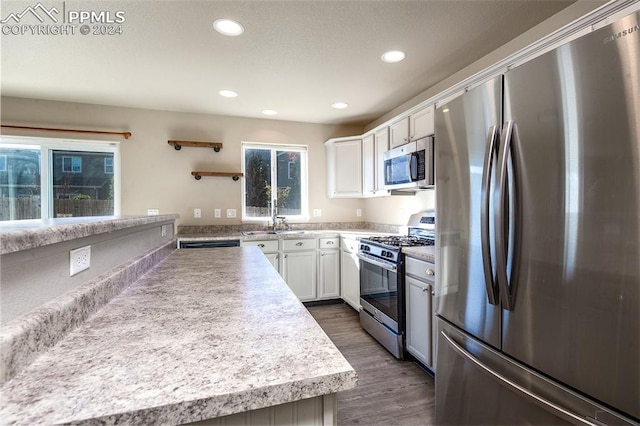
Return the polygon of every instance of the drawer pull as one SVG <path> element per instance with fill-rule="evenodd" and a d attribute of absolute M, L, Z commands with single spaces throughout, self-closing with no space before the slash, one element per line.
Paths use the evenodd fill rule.
<path fill-rule="evenodd" d="M 259 246 L 257 247 L 264 248 L 265 246 L 265 245 L 261 243 L 257 245 Z"/>
<path fill-rule="evenodd" d="M 300 242 L 296 243 L 296 246 L 303 246 L 304 243 L 303 242 Z"/>
<path fill-rule="evenodd" d="M 435 274 L 434 270 L 430 269 L 427 269 L 426 271 L 426 275 L 431 276 L 435 275 Z"/>
<path fill-rule="evenodd" d="M 325 244 L 329 245 L 333 245 L 335 243 L 333 241 L 329 241 Z"/>

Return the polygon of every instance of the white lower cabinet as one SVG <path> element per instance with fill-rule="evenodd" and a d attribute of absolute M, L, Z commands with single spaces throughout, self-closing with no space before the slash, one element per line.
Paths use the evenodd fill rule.
<path fill-rule="evenodd" d="M 425 366 L 434 371 L 435 367 L 434 322 L 432 300 L 434 265 L 414 258 L 406 257 L 405 289 L 406 293 L 406 350 Z"/>
<path fill-rule="evenodd" d="M 431 332 L 432 327 L 431 308 L 431 292 L 430 285 L 410 277 L 406 277 L 406 350 L 427 367 L 431 367 L 432 363 Z"/>
<path fill-rule="evenodd" d="M 257 246 L 262 250 L 266 257 L 274 267 L 277 271 L 281 273 L 279 265 L 280 254 L 279 251 L 279 243 L 277 239 L 272 239 L 270 240 L 249 240 L 241 241 L 241 246 Z"/>
<path fill-rule="evenodd" d="M 340 298 L 340 250 L 335 249 L 333 250 L 319 250 L 319 257 L 318 284 L 318 299 L 325 299 Z"/>
<path fill-rule="evenodd" d="M 282 266 L 282 275 L 284 280 L 298 298 L 302 301 L 308 301 L 315 300 L 317 295 L 316 286 L 316 250 L 311 251 L 304 251 L 284 252 Z"/>
<path fill-rule="evenodd" d="M 343 237 L 341 242 L 340 259 L 340 270 L 341 296 L 343 300 L 356 310 L 360 312 L 360 291 L 359 284 L 360 280 L 359 263 L 357 256 L 358 241 L 354 238 L 349 238 Z"/>

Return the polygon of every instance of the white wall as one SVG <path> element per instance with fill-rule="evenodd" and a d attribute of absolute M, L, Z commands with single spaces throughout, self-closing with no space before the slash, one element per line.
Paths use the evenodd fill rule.
<path fill-rule="evenodd" d="M 138 109 L 3 97 L 1 107 L 2 124 L 61 128 L 133 132 L 132 138 L 88 136 L 92 139 L 118 141 L 121 146 L 122 168 L 122 214 L 127 215 L 146 215 L 149 208 L 158 208 L 161 214 L 177 213 L 181 216 L 177 223 L 183 225 L 239 224 L 242 196 L 241 181 L 218 177 L 204 177 L 198 182 L 189 173 L 195 170 L 228 171 L 241 172 L 241 141 L 308 145 L 309 165 L 310 209 L 322 208 L 322 217 L 311 219 L 315 222 L 361 221 L 365 218 L 356 216 L 356 209 L 362 207 L 363 200 L 328 199 L 326 195 L 326 165 L 324 143 L 329 138 L 363 133 L 361 127 L 324 125 L 268 120 Z M 179 152 L 167 144 L 169 139 L 222 142 L 224 146 L 218 154 L 211 149 L 183 147 Z M 5 128 L 2 134 L 80 138 L 77 134 L 9 130 Z M 237 209 L 238 219 L 213 219 L 214 208 L 227 209 Z M 193 208 L 202 208 L 202 219 L 193 218 Z"/>

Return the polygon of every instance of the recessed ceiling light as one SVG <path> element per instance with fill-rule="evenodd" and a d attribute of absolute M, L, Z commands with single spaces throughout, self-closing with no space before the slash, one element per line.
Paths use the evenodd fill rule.
<path fill-rule="evenodd" d="M 239 23 L 235 21 L 228 19 L 217 19 L 213 24 L 214 29 L 220 33 L 224 35 L 231 36 L 238 36 L 244 32 L 244 27 Z"/>
<path fill-rule="evenodd" d="M 332 104 L 331 107 L 337 109 L 343 109 L 348 107 L 348 104 L 344 102 L 336 102 Z"/>
<path fill-rule="evenodd" d="M 388 51 L 384 53 L 383 53 L 381 57 L 381 59 L 385 62 L 389 63 L 393 63 L 401 61 L 405 58 L 405 53 L 401 51 Z"/>
<path fill-rule="evenodd" d="M 277 114 L 277 111 L 269 109 L 267 109 L 262 111 L 262 114 L 272 116 Z"/>
<path fill-rule="evenodd" d="M 234 98 L 238 96 L 238 93 L 232 90 L 223 89 L 225 90 L 221 90 L 218 92 L 220 96 L 226 97 L 229 98 Z"/>

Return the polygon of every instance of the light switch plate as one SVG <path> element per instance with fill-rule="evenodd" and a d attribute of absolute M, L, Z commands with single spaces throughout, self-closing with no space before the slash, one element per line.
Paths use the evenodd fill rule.
<path fill-rule="evenodd" d="M 217 218 L 221 218 L 221 209 L 216 208 L 215 210 L 214 208 L 214 217 Z"/>
<path fill-rule="evenodd" d="M 159 209 L 148 209 L 147 212 L 148 215 L 151 216 L 159 215 Z"/>
<path fill-rule="evenodd" d="M 201 218 L 201 209 L 199 208 L 195 208 L 194 211 L 194 218 Z"/>
<path fill-rule="evenodd" d="M 229 218 L 235 218 L 236 216 L 236 209 L 227 209 L 226 212 L 226 217 Z"/>

